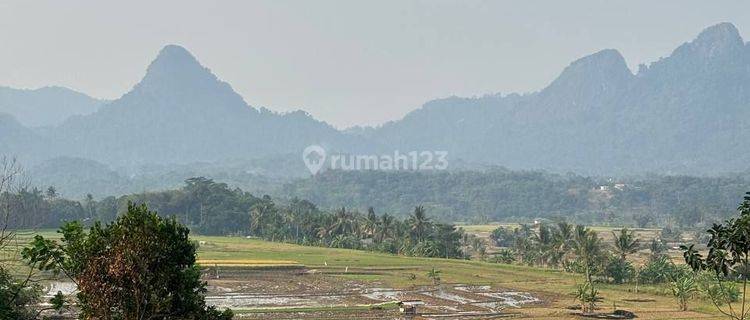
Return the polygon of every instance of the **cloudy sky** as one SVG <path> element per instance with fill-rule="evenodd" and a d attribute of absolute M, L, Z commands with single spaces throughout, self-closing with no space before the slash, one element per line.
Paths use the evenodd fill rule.
<path fill-rule="evenodd" d="M 0 2 L 0 86 L 34 88 L 49 85 L 62 85 L 96 97 L 114 99 L 126 92 L 142 77 L 146 67 L 164 44 L 182 44 L 222 79 L 230 83 L 251 105 L 282 111 L 301 109 L 340 128 L 356 125 L 374 125 L 399 118 L 429 100 L 453 95 L 475 96 L 493 93 L 529 92 L 541 89 L 574 59 L 605 48 L 619 49 L 632 69 L 669 54 L 676 46 L 695 37 L 705 27 L 725 20 L 734 23 L 746 39 L 750 37 L 750 1 L 402 1 L 218 1 L 123 1 L 117 5 L 103 1 L 36 1 L 13 0 Z"/>

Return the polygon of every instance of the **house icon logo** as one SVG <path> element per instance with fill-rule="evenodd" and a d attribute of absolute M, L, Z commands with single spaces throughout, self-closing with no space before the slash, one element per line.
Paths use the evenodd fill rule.
<path fill-rule="evenodd" d="M 318 173 L 322 168 L 325 162 L 326 158 L 326 152 L 324 148 L 318 145 L 310 145 L 304 149 L 302 155 L 302 159 L 309 171 L 314 175 Z"/>

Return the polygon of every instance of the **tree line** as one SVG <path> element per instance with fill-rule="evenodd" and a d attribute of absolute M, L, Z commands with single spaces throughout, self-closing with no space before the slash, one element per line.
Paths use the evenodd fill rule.
<path fill-rule="evenodd" d="M 587 177 L 574 174 L 556 174 L 539 171 L 513 171 L 500 168 L 478 171 L 451 171 L 431 172 L 409 171 L 326 171 L 309 178 L 287 183 L 277 194 L 286 197 L 298 197 L 312 201 L 324 208 L 332 208 L 344 204 L 362 210 L 372 206 L 391 212 L 407 212 L 416 203 L 422 204 L 437 218 L 442 220 L 481 223 L 492 221 L 522 222 L 537 218 L 565 217 L 569 221 L 587 225 L 603 225 L 645 227 L 661 226 L 692 227 L 707 227 L 731 215 L 737 202 L 741 201 L 741 195 L 750 188 L 750 180 L 745 176 L 707 177 L 651 175 L 625 178 Z"/>
<path fill-rule="evenodd" d="M 312 202 L 295 198 L 286 202 L 276 201 L 269 196 L 257 197 L 238 188 L 232 189 L 226 184 L 216 182 L 210 179 L 199 177 L 186 180 L 185 185 L 180 189 L 157 192 L 150 192 L 96 200 L 89 195 L 82 201 L 63 199 L 57 196 L 54 187 L 50 187 L 44 192 L 36 188 L 23 187 L 16 191 L 3 193 L 0 202 L 12 206 L 15 213 L 9 222 L 10 228 L 54 228 L 67 221 L 79 221 L 85 225 L 93 225 L 96 221 L 106 223 L 114 220 L 118 215 L 127 210 L 129 203 L 144 203 L 162 216 L 173 217 L 197 233 L 207 235 L 222 235 L 251 236 L 273 241 L 281 241 L 309 245 L 368 250 L 417 256 L 459 258 L 469 255 L 462 231 L 453 225 L 435 221 L 429 217 L 424 206 L 416 206 L 407 214 L 376 213 L 374 208 L 370 208 L 364 213 L 344 207 L 333 210 L 321 210 Z"/>
<path fill-rule="evenodd" d="M 689 300 L 699 296 L 712 301 L 719 306 L 732 304 L 745 299 L 740 294 L 745 290 L 738 287 L 737 281 L 745 284 L 748 270 L 746 256 L 722 265 L 726 268 L 716 272 L 706 261 L 716 261 L 716 259 L 703 260 L 695 245 L 684 247 L 688 264 L 677 264 L 668 256 L 666 242 L 659 236 L 646 243 L 637 237 L 634 231 L 624 228 L 612 232 L 612 244 L 606 244 L 598 233 L 590 228 L 561 221 L 556 223 L 542 223 L 534 225 L 522 224 L 517 227 L 500 227 L 492 231 L 490 238 L 501 249 L 490 257 L 490 261 L 509 264 L 514 263 L 530 266 L 558 269 L 583 275 L 582 281 L 578 284 L 574 293 L 584 313 L 593 313 L 602 298 L 596 288 L 601 283 L 607 283 L 633 286 L 633 291 L 638 294 L 639 286 L 665 284 L 675 297 L 681 310 L 687 310 Z M 647 251 L 645 262 L 634 262 L 631 256 L 640 251 Z M 715 226 L 708 233 L 713 237 L 722 236 L 715 231 L 722 228 Z M 748 198 L 744 214 L 750 216 L 750 198 Z M 750 247 L 743 242 L 744 253 L 750 252 Z M 709 240 L 709 246 L 718 245 L 719 241 Z M 722 241 L 722 246 L 729 246 L 727 239 Z M 750 232 L 749 228 L 740 232 Z M 750 222 L 745 227 L 750 227 Z"/>

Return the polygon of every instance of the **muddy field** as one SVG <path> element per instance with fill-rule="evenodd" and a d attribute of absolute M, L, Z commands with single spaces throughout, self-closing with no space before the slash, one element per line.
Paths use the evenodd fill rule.
<path fill-rule="evenodd" d="M 298 319 L 302 318 L 327 319 L 377 318 L 382 319 L 397 319 L 403 316 L 394 308 L 380 310 L 377 305 L 390 302 L 407 301 L 418 301 L 417 311 L 422 315 L 419 319 L 483 319 L 514 315 L 513 310 L 528 304 L 539 304 L 543 301 L 533 294 L 502 289 L 491 285 L 442 284 L 398 289 L 380 286 L 379 282 L 366 282 L 347 279 L 337 274 L 332 274 L 300 268 L 289 270 L 224 270 L 217 273 L 209 271 L 204 275 L 209 284 L 208 303 L 221 308 L 231 308 L 238 311 L 238 318 L 257 319 Z M 355 306 L 376 306 L 358 311 Z M 295 307 L 305 312 L 294 312 Z M 285 309 L 282 313 L 277 308 Z"/>

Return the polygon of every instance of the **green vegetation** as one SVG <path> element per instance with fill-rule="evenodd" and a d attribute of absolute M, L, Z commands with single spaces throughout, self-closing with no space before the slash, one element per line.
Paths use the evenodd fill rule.
<path fill-rule="evenodd" d="M 726 177 L 652 176 L 613 179 L 581 176 L 574 174 L 556 174 L 537 171 L 513 171 L 500 168 L 494 168 L 482 171 L 403 172 L 373 171 L 326 171 L 308 179 L 301 179 L 287 184 L 277 193 L 283 197 L 296 197 L 314 202 L 322 208 L 350 207 L 363 210 L 371 206 L 388 213 L 406 215 L 415 205 L 423 205 L 437 220 L 454 222 L 459 221 L 484 225 L 492 221 L 523 222 L 540 218 L 565 217 L 568 221 L 588 225 L 628 226 L 641 228 L 658 226 L 703 227 L 724 219 L 741 199 L 740 195 L 750 188 L 750 180 L 741 176 Z"/>
<path fill-rule="evenodd" d="M 188 238 L 189 230 L 172 219 L 163 219 L 147 209 L 145 205 L 138 206 L 130 205 L 127 212 L 119 217 L 114 223 L 103 226 L 97 223 L 87 233 L 79 222 L 66 223 L 59 231 L 62 237 L 60 241 L 47 239 L 37 234 L 29 247 L 23 250 L 22 255 L 28 263 L 41 271 L 50 271 L 63 274 L 76 284 L 78 291 L 76 299 L 80 317 L 84 319 L 161 319 L 230 320 L 233 316 L 231 311 L 218 312 L 215 308 L 206 306 L 203 296 L 206 292 L 205 285 L 200 279 L 200 272 L 195 263 L 195 246 Z M 61 293 L 53 300 L 62 302 Z"/>
<path fill-rule="evenodd" d="M 635 302 L 642 293 L 664 305 L 675 296 L 681 310 L 696 296 L 711 300 L 718 305 L 744 301 L 743 291 L 732 284 L 745 278 L 739 273 L 710 277 L 704 273 L 694 274 L 671 261 L 665 253 L 664 241 L 658 238 L 643 245 L 632 229 L 595 228 L 545 220 L 535 224 L 508 224 L 494 229 L 483 226 L 465 226 L 471 230 L 491 233 L 490 238 L 501 250 L 490 250 L 484 240 L 450 224 L 442 223 L 428 215 L 430 206 L 417 206 L 408 214 L 378 214 L 372 207 L 363 214 L 343 207 L 328 213 L 307 200 L 274 201 L 270 196 L 256 197 L 248 193 L 208 179 L 194 177 L 181 189 L 97 200 L 89 196 L 81 202 L 69 201 L 79 222 L 67 223 L 61 230 L 62 239 L 36 237 L 24 254 L 31 266 L 42 271 L 58 271 L 76 281 L 81 291 L 82 312 L 101 313 L 110 306 L 125 302 L 128 306 L 117 307 L 125 314 L 129 312 L 127 298 L 138 294 L 114 296 L 86 289 L 103 288 L 115 279 L 106 273 L 131 262 L 146 269 L 127 269 L 136 273 L 122 273 L 143 283 L 163 283 L 157 287 L 165 290 L 193 288 L 187 299 L 179 299 L 179 312 L 206 312 L 214 317 L 221 317 L 202 302 L 203 285 L 197 279 L 196 262 L 229 270 L 236 268 L 308 268 L 352 281 L 377 282 L 397 288 L 446 283 L 501 283 L 504 287 L 550 295 L 575 297 L 584 312 L 593 313 L 601 303 L 612 301 L 621 306 L 639 307 L 624 298 L 631 293 L 631 283 L 636 283 Z M 54 203 L 66 203 L 52 187 L 43 192 L 20 187 L 1 193 L 5 212 L 15 214 L 35 207 L 43 221 L 55 221 L 43 212 Z M 3 292 L 25 292 L 12 302 L 0 295 L 9 313 L 19 318 L 33 318 L 39 298 L 38 289 L 8 271 Z M 651 248 L 648 260 L 634 263 L 631 255 L 645 247 Z M 201 245 L 196 251 L 187 239 L 188 227 L 204 235 L 191 238 Z M 155 253 L 136 256 L 119 255 L 108 250 L 121 250 L 125 252 Z M 149 243 L 176 243 L 165 252 Z M 142 206 L 127 206 L 130 201 L 158 209 L 159 216 Z M 52 308 L 60 308 L 65 300 L 58 296 L 53 299 Z M 131 230 L 142 230 L 129 241 L 121 242 Z M 665 231 L 662 236 L 679 239 L 679 231 Z M 710 308 L 699 302 L 689 309 L 705 311 Z M 172 255 L 171 263 L 148 264 Z M 159 306 L 145 310 L 170 308 L 170 303 L 155 303 Z M 373 306 L 359 305 L 348 311 L 364 310 Z M 613 241 L 605 242 L 600 234 L 611 234 Z M 346 312 L 348 307 L 337 307 L 330 312 Z M 22 226 L 34 221 L 10 220 Z M 239 310 L 243 312 L 270 312 L 255 310 Z M 181 283 L 179 287 L 170 287 L 169 283 Z M 111 221 L 106 226 L 95 221 Z M 289 309 L 281 312 L 306 312 Z M 172 261 L 178 269 L 169 269 Z"/>
<path fill-rule="evenodd" d="M 7 228 L 7 223 L 13 215 L 13 208 L 8 201 L 0 202 L 0 221 L 4 221 L 0 226 L 0 252 L 2 256 L 0 260 L 0 319 L 16 319 L 21 320 L 36 319 L 41 311 L 34 307 L 40 302 L 41 295 L 40 288 L 32 279 L 32 273 L 16 274 L 13 269 L 17 261 L 12 245 L 16 240 L 16 231 Z M 0 196 L 18 191 L 23 185 L 19 181 L 22 170 L 15 160 L 0 157 Z M 53 308 L 61 307 L 59 301 L 53 301 Z"/>
<path fill-rule="evenodd" d="M 53 187 L 44 195 L 37 189 L 23 189 L 16 193 L 6 193 L 3 202 L 15 207 L 17 217 L 25 217 L 23 222 L 16 219 L 11 222 L 11 227 L 21 227 L 57 225 L 55 214 L 62 208 L 72 208 L 64 220 L 79 220 L 89 224 L 97 221 L 108 222 L 126 209 L 128 203 L 144 203 L 164 217 L 173 217 L 198 233 L 213 235 L 242 235 L 263 238 L 268 240 L 340 248 L 361 249 L 418 256 L 462 258 L 469 254 L 462 249 L 462 232 L 452 225 L 436 222 L 430 219 L 424 207 L 418 205 L 408 219 L 400 220 L 389 214 L 377 215 L 371 207 L 366 215 L 343 207 L 331 212 L 320 211 L 312 202 L 294 198 L 287 204 L 275 202 L 270 196 L 256 197 L 239 189 L 230 190 L 227 185 L 203 178 L 193 178 L 187 180 L 183 189 L 126 196 L 118 198 L 109 197 L 98 202 L 87 196 L 83 204 L 56 198 Z M 34 212 L 27 217 L 25 212 Z"/>
<path fill-rule="evenodd" d="M 695 244 L 689 246 L 683 245 L 685 262 L 696 272 L 707 270 L 714 273 L 715 277 L 709 279 L 715 281 L 716 286 L 723 288 L 725 282 L 739 282 L 742 287 L 742 295 L 739 300 L 739 306 L 734 306 L 730 295 L 722 293 L 710 297 L 718 310 L 723 314 L 732 319 L 745 320 L 750 316 L 750 308 L 747 304 L 746 294 L 748 289 L 748 272 L 750 268 L 750 192 L 748 192 L 738 209 L 740 217 L 730 219 L 721 224 L 715 224 L 708 232 L 711 237 L 708 243 L 708 254 L 705 259 L 696 248 Z M 723 305 L 728 306 L 723 309 Z"/>

